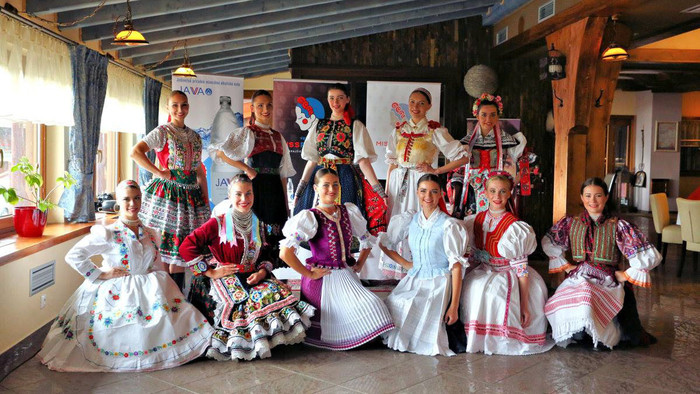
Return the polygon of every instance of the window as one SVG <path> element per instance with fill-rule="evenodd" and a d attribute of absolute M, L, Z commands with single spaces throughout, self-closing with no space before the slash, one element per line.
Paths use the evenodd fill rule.
<path fill-rule="evenodd" d="M 96 156 L 95 167 L 94 189 L 96 197 L 104 193 L 109 193 L 113 194 L 116 188 L 118 181 L 118 167 L 119 163 L 118 152 L 118 141 L 119 133 L 109 132 L 107 133 L 101 133 Z"/>

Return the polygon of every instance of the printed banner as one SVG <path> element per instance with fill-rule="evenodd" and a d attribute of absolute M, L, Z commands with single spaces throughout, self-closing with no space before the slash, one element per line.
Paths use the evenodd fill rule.
<path fill-rule="evenodd" d="M 273 128 L 281 133 L 288 143 L 291 159 L 297 174 L 291 178 L 292 183 L 288 188 L 291 194 L 301 178 L 306 162 L 301 157 L 301 151 L 309 129 L 317 123 L 319 119 L 329 118 L 331 111 L 327 101 L 327 90 L 330 85 L 337 83 L 347 83 L 342 81 L 302 80 L 294 80 L 274 79 L 273 84 Z"/>
<path fill-rule="evenodd" d="M 243 78 L 205 74 L 197 74 L 197 78 L 172 77 L 172 90 L 180 90 L 187 94 L 190 107 L 190 111 L 186 121 L 187 126 L 196 131 L 202 139 L 203 144 L 202 161 L 206 167 L 209 197 L 211 207 L 226 198 L 228 185 L 232 176 L 239 171 L 234 167 L 227 164 L 214 163 L 208 152 L 210 144 L 222 143 L 232 131 L 243 126 Z"/>
<path fill-rule="evenodd" d="M 427 115 L 428 120 L 440 121 L 440 107 L 441 83 L 367 81 L 366 121 L 368 130 L 375 145 L 375 150 L 378 156 L 377 160 L 373 165 L 376 175 L 381 179 L 385 179 L 388 167 L 385 161 L 386 147 L 389 142 L 391 133 L 395 130 L 397 123 L 410 120 L 408 105 L 409 97 L 412 91 L 419 87 L 427 89 L 432 94 L 432 106 Z"/>

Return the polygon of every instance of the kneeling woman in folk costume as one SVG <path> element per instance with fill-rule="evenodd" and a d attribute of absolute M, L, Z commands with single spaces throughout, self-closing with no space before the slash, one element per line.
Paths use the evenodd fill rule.
<path fill-rule="evenodd" d="M 596 347 L 601 343 L 611 349 L 623 340 L 631 345 L 655 343 L 655 338 L 644 331 L 641 325 L 631 284 L 644 287 L 652 285 L 649 271 L 660 263 L 661 255 L 639 230 L 632 224 L 611 214 L 606 207 L 608 196 L 607 184 L 599 178 L 590 178 L 581 185 L 581 197 L 585 210 L 581 215 L 564 217 L 552 227 L 542 241 L 543 249 L 550 259 L 549 268 L 550 273 L 566 272 L 566 278 L 546 304 L 545 312 L 552 327 L 552 335 L 557 344 L 564 347 L 573 342 L 591 343 Z M 628 259 L 630 267 L 626 270 L 620 270 L 621 253 Z M 567 250 L 571 250 L 572 262 L 568 262 L 564 255 Z"/>
<path fill-rule="evenodd" d="M 211 219 L 186 237 L 180 248 L 180 253 L 194 273 L 190 301 L 209 318 L 216 330 L 212 339 L 212 347 L 206 355 L 219 360 L 232 359 L 247 360 L 270 357 L 272 348 L 278 345 L 294 344 L 302 341 L 315 309 L 307 303 L 298 300 L 287 286 L 272 275 L 272 264 L 277 258 L 264 236 L 264 225 L 252 211 L 254 197 L 252 181 L 245 175 L 240 174 L 233 177 L 229 186 L 229 199 L 232 205 L 225 214 Z M 208 255 L 214 256 L 207 262 Z"/>
<path fill-rule="evenodd" d="M 513 188 L 513 180 L 508 172 L 498 171 L 491 173 L 484 187 L 489 201 L 488 210 L 465 218 L 466 226 L 470 237 L 471 251 L 468 264 L 476 267 L 464 278 L 461 305 L 461 316 L 464 320 L 467 339 L 467 352 L 483 352 L 487 354 L 522 355 L 541 353 L 550 350 L 555 342 L 546 339 L 547 321 L 544 315 L 544 306 L 547 299 L 546 285 L 540 275 L 528 267 L 528 257 L 536 248 L 537 243 L 534 229 L 505 209 Z"/>
<path fill-rule="evenodd" d="M 97 225 L 66 254 L 65 261 L 86 279 L 66 303 L 49 331 L 38 358 L 51 369 L 66 372 L 141 372 L 176 367 L 200 356 L 209 346 L 213 330 L 206 318 L 187 302 L 175 283 L 162 268 L 159 232 L 143 225 L 139 219 L 142 195 L 138 184 L 130 179 L 119 183 L 116 189 L 117 200 L 121 207 L 118 221 L 107 226 Z M 104 261 L 99 269 L 91 260 L 91 256 L 101 255 Z"/>
<path fill-rule="evenodd" d="M 340 192 L 340 183 L 337 173 L 331 169 L 321 168 L 315 174 L 314 190 L 319 196 L 320 201 L 317 207 L 302 211 L 287 221 L 283 231 L 286 238 L 281 242 L 280 256 L 289 266 L 302 275 L 301 298 L 317 308 L 305 341 L 309 345 L 332 350 L 347 350 L 361 345 L 394 328 L 391 316 L 383 302 L 374 294 L 363 287 L 356 273 L 361 270 L 375 241 L 366 228 L 366 221 L 357 207 L 351 203 L 336 205 L 335 201 Z M 294 253 L 302 242 L 308 242 L 312 255 L 304 265 Z M 353 236 L 359 239 L 361 252 L 357 261 L 352 256 L 350 247 Z"/>
<path fill-rule="evenodd" d="M 392 217 L 387 233 L 380 235 L 380 246 L 387 255 L 408 270 L 407 276 L 402 279 L 386 300 L 388 306 L 396 325 L 396 329 L 384 334 L 384 343 L 394 350 L 405 351 L 426 355 L 439 355 L 452 356 L 446 325 L 455 325 L 458 321 L 460 295 L 464 269 L 467 265 L 466 250 L 467 233 L 462 223 L 439 209 L 439 202 L 442 198 L 442 189 L 439 178 L 433 174 L 425 174 L 418 179 L 416 195 L 421 208 L 418 212 L 414 210 Z M 412 261 L 408 261 L 396 252 L 396 245 L 402 242 L 411 249 Z M 458 329 L 463 339 L 462 325 Z"/>

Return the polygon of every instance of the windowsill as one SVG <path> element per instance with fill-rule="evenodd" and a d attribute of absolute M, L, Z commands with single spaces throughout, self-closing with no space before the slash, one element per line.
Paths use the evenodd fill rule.
<path fill-rule="evenodd" d="M 88 233 L 93 225 L 98 224 L 106 225 L 111 223 L 115 220 L 106 216 L 97 217 L 96 222 L 68 224 L 64 223 L 47 224 L 42 237 L 20 237 L 16 234 L 0 239 L 0 266 L 7 264 L 11 262 L 56 245 L 84 235 Z"/>

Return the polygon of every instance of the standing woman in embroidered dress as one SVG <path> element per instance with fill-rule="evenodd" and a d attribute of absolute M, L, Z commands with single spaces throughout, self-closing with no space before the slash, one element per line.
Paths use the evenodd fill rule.
<path fill-rule="evenodd" d="M 213 331 L 206 318 L 191 305 L 184 301 L 184 296 L 166 272 L 162 271 L 162 264 L 158 247 L 160 240 L 159 233 L 143 225 L 139 218 L 141 203 L 141 190 L 135 181 L 127 180 L 119 183 L 116 189 L 116 196 L 121 208 L 118 221 L 107 226 L 97 225 L 66 254 L 65 261 L 86 279 L 67 301 L 48 333 L 38 358 L 51 369 L 64 372 L 141 372 L 176 367 L 200 356 L 208 348 Z M 99 269 L 90 259 L 99 254 L 103 260 Z"/>
<path fill-rule="evenodd" d="M 308 160 L 295 193 L 295 202 L 294 213 L 297 214 L 303 210 L 312 208 L 319 199 L 313 188 L 307 187 L 310 179 L 314 179 L 316 171 L 322 168 L 332 168 L 338 173 L 341 189 L 336 203 L 350 202 L 357 206 L 369 222 L 369 230 L 375 235 L 386 228 L 385 212 L 386 194 L 378 180 L 371 163 L 377 159 L 373 143 L 365 126 L 361 121 L 354 119 L 354 112 L 350 105 L 350 98 L 347 85 L 334 84 L 327 90 L 327 99 L 332 112 L 330 118 L 319 120 L 315 127 L 310 128 L 301 153 L 302 158 Z"/>
<path fill-rule="evenodd" d="M 376 239 L 366 230 L 366 221 L 357 207 L 353 203 L 335 204 L 340 191 L 340 183 L 336 172 L 326 167 L 316 171 L 313 187 L 321 202 L 314 208 L 302 211 L 289 220 L 282 231 L 286 237 L 281 243 L 280 257 L 292 268 L 302 275 L 301 292 L 302 299 L 315 307 L 317 311 L 313 318 L 304 343 L 331 350 L 347 350 L 361 345 L 394 328 L 391 316 L 383 302 L 374 294 L 363 287 L 356 273 L 361 270 Z M 302 242 L 308 242 L 312 255 L 304 265 L 294 253 Z M 353 235 L 359 239 L 361 252 L 356 262 L 351 253 L 350 246 Z"/>
<path fill-rule="evenodd" d="M 439 178 L 434 174 L 424 174 L 417 182 L 417 196 L 421 209 L 417 212 L 412 210 L 393 217 L 387 232 L 380 235 L 379 245 L 383 252 L 407 269 L 409 274 L 402 279 L 386 300 L 387 305 L 396 325 L 396 329 L 384 334 L 384 343 L 394 350 L 405 351 L 426 355 L 455 355 L 454 351 L 450 349 L 446 325 L 452 325 L 458 322 L 459 306 L 463 273 L 468 265 L 465 255 L 468 236 L 462 223 L 439 209 L 439 202 L 442 198 L 442 189 Z M 405 240 L 411 249 L 413 261 L 408 261 L 396 252 L 396 245 Z M 460 323 L 459 329 L 463 338 L 463 327 Z"/>
<path fill-rule="evenodd" d="M 512 136 L 500 128 L 500 116 L 503 112 L 503 104 L 500 96 L 495 96 L 485 93 L 473 104 L 473 115 L 477 117 L 478 122 L 473 131 L 460 141 L 467 146 L 471 154 L 470 163 L 452 173 L 451 182 L 453 194 L 450 198 L 455 204 L 453 211 L 453 216 L 461 218 L 467 215 L 486 211 L 488 207 L 488 199 L 485 192 L 484 185 L 490 172 L 506 170 L 515 176 L 516 165 L 525 148 L 527 141 L 524 135 L 520 132 Z"/>
<path fill-rule="evenodd" d="M 187 235 L 207 221 L 210 213 L 206 175 L 201 162 L 202 144 L 200 136 L 184 124 L 189 111 L 189 105 L 187 97 L 183 92 L 176 90 L 171 93 L 168 103 L 168 110 L 171 119 L 170 123 L 159 126 L 150 132 L 132 149 L 131 156 L 138 165 L 155 175 L 145 189 L 143 201 L 143 209 L 140 216 L 145 225 L 157 230 L 162 238 L 160 252 L 164 263 L 169 264 L 169 271 L 182 290 L 184 286 L 184 261 L 179 254 L 180 243 Z M 158 168 L 145 154 L 150 150 L 155 150 L 162 170 Z"/>
<path fill-rule="evenodd" d="M 652 344 L 657 340 L 644 330 L 639 319 L 632 285 L 650 288 L 651 278 L 649 271 L 661 262 L 661 255 L 636 226 L 611 214 L 607 207 L 608 189 L 604 181 L 599 178 L 589 178 L 581 186 L 581 199 L 585 209 L 581 215 L 564 217 L 552 227 L 542 240 L 543 251 L 550 257 L 549 273 L 566 272 L 566 278 L 546 304 L 545 312 L 552 327 L 552 335 L 557 344 L 564 347 L 573 342 L 582 342 L 596 347 L 601 344 L 611 349 L 622 341 L 631 346 Z M 622 253 L 629 262 L 630 268 L 624 270 L 620 265 Z M 567 261 L 564 255 L 567 250 L 571 250 L 572 262 Z"/>
<path fill-rule="evenodd" d="M 537 271 L 528 269 L 528 256 L 536 249 L 537 243 L 535 233 L 531 226 L 506 211 L 507 202 L 511 195 L 514 181 L 508 172 L 492 172 L 485 184 L 486 193 L 489 201 L 488 210 L 466 218 L 465 222 L 469 236 L 470 248 L 469 265 L 476 267 L 465 276 L 461 304 L 461 316 L 464 320 L 467 339 L 467 353 L 482 352 L 487 354 L 524 355 L 540 353 L 550 350 L 555 342 L 546 339 L 547 321 L 544 315 L 544 306 L 547 299 L 547 287 Z"/>
<path fill-rule="evenodd" d="M 272 124 L 273 107 L 271 94 L 265 90 L 258 90 L 253 95 L 251 101 L 252 116 L 250 125 L 234 131 L 221 145 L 209 148 L 215 151 L 212 156 L 237 168 L 246 174 L 253 182 L 253 191 L 256 196 L 252 211 L 266 224 L 265 233 L 268 243 L 277 247 L 282 237 L 282 229 L 289 215 L 289 205 L 286 192 L 287 178 L 296 174 L 292 164 L 287 143 L 282 134 L 271 128 Z"/>
<path fill-rule="evenodd" d="M 307 303 L 298 300 L 287 286 L 272 275 L 272 261 L 277 259 L 276 251 L 265 241 L 264 224 L 252 210 L 254 203 L 253 183 L 246 175 L 240 174 L 233 177 L 229 186 L 230 207 L 225 214 L 213 218 L 187 236 L 180 247 L 180 252 L 195 275 L 190 296 L 191 302 L 209 318 L 216 330 L 212 338 L 212 347 L 206 355 L 218 360 L 265 358 L 271 356 L 271 349 L 278 345 L 294 344 L 302 341 L 315 309 Z M 209 254 L 214 256 L 209 261 L 205 260 Z"/>
<path fill-rule="evenodd" d="M 409 110 L 411 119 L 407 122 L 397 124 L 386 150 L 386 162 L 389 166 L 387 175 L 388 219 L 406 212 L 419 210 L 420 206 L 416 191 L 417 180 L 424 174 L 441 174 L 446 173 L 467 163 L 469 159 L 468 154 L 459 141 L 453 139 L 446 128 L 442 127 L 438 122 L 427 120 L 426 115 L 431 107 L 432 96 L 426 88 L 417 88 L 409 95 Z M 381 268 L 386 276 L 397 279 L 403 278 L 406 274 L 406 270 L 397 263 L 383 255 L 381 262 Z M 433 168 L 432 164 L 437 158 L 439 152 L 443 153 L 450 162 L 442 167 Z M 444 200 L 439 199 L 441 209 L 445 210 Z M 403 258 L 410 259 L 410 255 L 404 254 Z"/>

